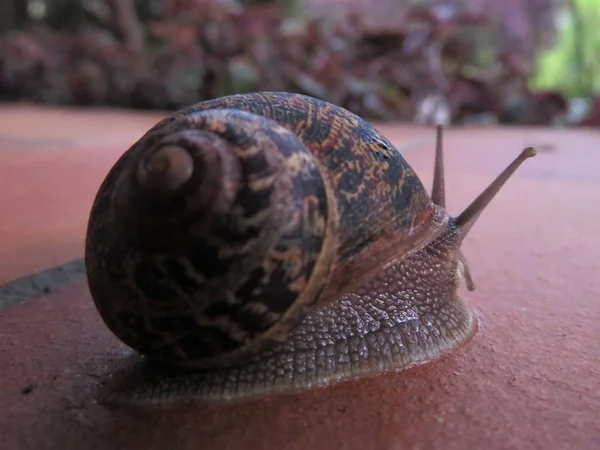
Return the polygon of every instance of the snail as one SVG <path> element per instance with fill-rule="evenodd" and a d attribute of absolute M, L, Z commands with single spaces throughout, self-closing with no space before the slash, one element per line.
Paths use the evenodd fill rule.
<path fill-rule="evenodd" d="M 89 289 L 98 313 L 110 331 L 134 352 L 114 367 L 99 398 L 105 403 L 137 405 L 242 399 L 284 392 L 299 392 L 333 383 L 403 369 L 431 361 L 467 343 L 478 329 L 478 318 L 457 292 L 463 279 L 468 290 L 476 289 L 460 246 L 479 215 L 520 164 L 537 152 L 527 147 L 467 209 L 456 217 L 446 213 L 441 129 L 438 125 L 432 196 L 396 148 L 363 119 L 345 109 L 312 97 L 284 92 L 263 92 L 226 96 L 189 106 L 159 121 L 119 158 L 100 185 L 90 212 L 86 236 L 85 259 Z"/>

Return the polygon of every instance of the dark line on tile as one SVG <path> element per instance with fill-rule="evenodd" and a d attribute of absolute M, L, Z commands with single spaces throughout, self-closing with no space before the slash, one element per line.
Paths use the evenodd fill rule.
<path fill-rule="evenodd" d="M 74 147 L 74 142 L 68 139 L 52 138 L 47 138 L 41 139 L 31 138 L 19 135 L 0 135 L 0 147 L 8 146 L 12 147 L 16 146 L 23 147 L 29 147 L 36 148 L 41 147 L 48 148 L 59 148 Z"/>
<path fill-rule="evenodd" d="M 24 303 L 29 300 L 36 297 L 47 294 L 64 286 L 81 280 L 85 278 L 85 268 L 83 259 L 76 259 L 63 264 L 4 284 L 0 286 L 0 312 Z"/>

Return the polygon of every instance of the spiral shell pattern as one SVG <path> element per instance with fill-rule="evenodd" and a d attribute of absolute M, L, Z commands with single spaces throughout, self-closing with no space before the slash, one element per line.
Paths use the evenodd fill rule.
<path fill-rule="evenodd" d="M 205 360 L 252 345 L 291 309 L 309 306 L 327 280 L 335 246 L 325 241 L 335 237 L 328 227 L 336 225 L 336 215 L 330 215 L 327 190 L 317 163 L 291 132 L 268 119 L 237 110 L 222 109 L 209 112 L 199 112 L 163 122 L 151 130 L 124 155 L 112 169 L 100 189 L 91 214 L 86 251 L 89 285 L 94 298 L 108 300 L 95 302 L 108 327 L 124 342 L 142 353 L 167 361 Z"/>
<path fill-rule="evenodd" d="M 155 125 L 117 161 L 102 183 L 91 211 L 86 242 L 86 263 L 90 292 L 103 319 L 117 337 L 142 354 L 170 364 L 203 367 L 237 364 L 262 350 L 281 342 L 312 307 L 339 299 L 343 293 L 369 278 L 387 262 L 420 249 L 442 232 L 448 219 L 440 208 L 432 204 L 419 179 L 397 150 L 368 123 L 346 110 L 310 97 L 285 93 L 260 93 L 225 97 L 191 106 L 172 115 Z"/>

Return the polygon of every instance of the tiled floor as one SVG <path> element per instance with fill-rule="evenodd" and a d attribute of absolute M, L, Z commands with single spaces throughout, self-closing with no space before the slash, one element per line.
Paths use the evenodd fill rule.
<path fill-rule="evenodd" d="M 600 449 L 600 232 L 600 131 L 563 131 L 517 128 L 448 131 L 446 140 L 447 196 L 450 213 L 458 214 L 525 145 L 541 146 L 540 156 L 526 162 L 481 217 L 464 246 L 478 290 L 464 295 L 480 314 L 483 329 L 465 347 L 431 365 L 293 396 L 274 397 L 243 404 L 203 406 L 181 410 L 108 410 L 94 402 L 100 379 L 124 350 L 99 319 L 83 280 L 12 308 L 0 311 L 0 405 L 0 449 L 157 449 L 161 448 L 252 449 L 520 449 Z M 8 108 L 0 111 L 0 209 L 0 284 L 82 255 L 82 243 L 89 206 L 102 177 L 120 153 L 158 119 L 161 115 L 92 113 Z M 386 125 L 381 129 L 397 145 L 410 150 L 406 157 L 429 187 L 431 178 L 433 131 Z"/>

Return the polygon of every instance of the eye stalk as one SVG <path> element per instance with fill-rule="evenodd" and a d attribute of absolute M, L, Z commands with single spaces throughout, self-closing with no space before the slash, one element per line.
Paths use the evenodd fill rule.
<path fill-rule="evenodd" d="M 534 148 L 528 147 L 521 152 L 513 161 L 476 199 L 457 217 L 456 222 L 464 237 L 466 236 L 480 215 L 506 182 L 514 173 L 521 164 L 527 159 L 536 156 L 537 152 Z"/>
<path fill-rule="evenodd" d="M 537 152 L 533 147 L 527 147 L 513 161 L 471 204 L 457 217 L 455 222 L 459 228 L 464 238 L 468 233 L 480 215 L 506 182 L 526 159 L 536 156 Z M 443 126 L 439 124 L 436 128 L 436 155 L 435 160 L 433 185 L 431 198 L 434 203 L 445 208 L 445 188 L 443 158 Z"/>
<path fill-rule="evenodd" d="M 454 222 L 461 232 L 461 242 L 465 238 L 483 211 L 489 204 L 502 187 L 524 161 L 529 158 L 536 156 L 537 152 L 533 147 L 528 147 L 523 150 L 473 202 L 459 215 L 454 220 Z M 446 208 L 445 195 L 444 168 L 443 163 L 443 126 L 439 124 L 436 128 L 436 154 L 434 166 L 434 174 L 432 192 L 431 198 L 434 203 L 442 207 Z M 462 273 L 465 278 L 468 291 L 476 290 L 466 259 L 463 254 L 459 252 L 458 258 L 462 266 Z"/>
<path fill-rule="evenodd" d="M 434 204 L 438 205 L 446 209 L 445 194 L 444 166 L 443 164 L 443 148 L 442 144 L 443 136 L 443 125 L 437 125 L 436 130 L 436 151 L 434 167 L 434 175 L 432 193 L 431 197 Z"/>

